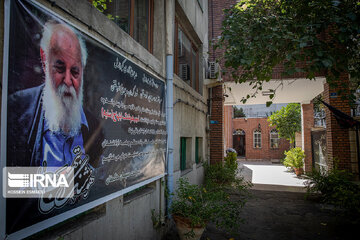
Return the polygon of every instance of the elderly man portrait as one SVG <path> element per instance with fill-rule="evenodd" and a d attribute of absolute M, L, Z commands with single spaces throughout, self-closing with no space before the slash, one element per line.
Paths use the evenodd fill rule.
<path fill-rule="evenodd" d="M 83 103 L 84 71 L 87 59 L 87 53 L 85 42 L 77 32 L 66 24 L 50 21 L 44 25 L 39 52 L 44 75 L 44 83 L 36 87 L 15 92 L 9 96 L 8 105 L 8 139 L 7 144 L 8 166 L 70 166 L 80 151 L 90 157 L 89 162 L 91 166 L 96 167 L 101 153 L 102 132 L 96 119 L 83 108 Z"/>

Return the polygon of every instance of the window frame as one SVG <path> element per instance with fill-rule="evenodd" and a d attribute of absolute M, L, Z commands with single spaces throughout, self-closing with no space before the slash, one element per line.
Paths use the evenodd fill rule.
<path fill-rule="evenodd" d="M 190 60 L 188 64 L 190 69 L 190 82 L 188 85 L 200 94 L 200 71 L 199 67 L 200 67 L 199 63 L 200 55 L 199 51 L 200 47 L 195 44 L 191 37 L 189 37 L 189 34 L 184 30 L 185 28 L 180 24 L 178 19 L 176 17 L 174 28 L 175 26 L 174 35 L 174 72 L 183 82 L 184 80 L 179 76 L 178 55 L 179 55 L 178 48 L 179 41 L 178 40 L 178 36 L 179 28 L 191 43 Z M 196 54 L 195 71 L 195 89 L 193 86 L 193 82 L 194 80 L 192 75 L 193 56 L 192 54 L 193 50 Z"/>
<path fill-rule="evenodd" d="M 149 25 L 148 34 L 148 43 L 146 47 L 142 46 L 147 49 L 150 53 L 153 53 L 153 46 L 154 18 L 154 0 L 147 0 L 148 2 L 148 27 Z M 129 9 L 129 17 L 128 22 L 129 20 L 129 30 L 128 34 L 137 42 L 141 45 L 134 37 L 134 32 L 135 12 L 135 0 L 128 0 L 129 4 L 130 4 Z M 92 5 L 93 0 L 88 0 Z M 106 17 L 105 13 L 101 12 L 105 15 Z M 126 31 L 122 29 L 122 30 L 126 32 Z M 120 26 L 117 27 L 121 28 Z M 112 21 L 113 20 L 109 19 L 110 20 Z"/>
<path fill-rule="evenodd" d="M 256 128 L 253 132 L 253 148 L 256 149 L 261 149 L 262 147 L 262 134 L 261 130 L 257 129 Z M 257 147 L 257 146 L 257 141 L 259 145 L 259 147 Z M 258 136 L 258 140 L 257 138 Z"/>
<path fill-rule="evenodd" d="M 278 131 L 276 129 L 272 129 L 269 134 L 270 139 L 269 143 L 270 141 L 270 148 L 273 149 L 279 149 L 280 145 L 279 147 L 280 143 L 280 140 Z M 273 146 L 272 142 L 275 141 L 277 142 L 277 147 L 273 147 Z M 275 139 L 273 136 L 275 133 L 277 136 Z"/>
<path fill-rule="evenodd" d="M 186 144 L 187 138 L 185 137 L 180 137 L 180 171 L 183 171 L 187 169 L 186 166 L 186 157 L 187 153 L 186 148 Z"/>

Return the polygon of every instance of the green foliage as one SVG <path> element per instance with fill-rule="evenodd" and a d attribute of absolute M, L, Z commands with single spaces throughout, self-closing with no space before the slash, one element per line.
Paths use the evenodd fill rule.
<path fill-rule="evenodd" d="M 153 228 L 156 229 L 160 229 L 162 224 L 163 224 L 161 217 L 161 208 L 159 214 L 158 212 L 157 214 L 155 209 L 151 209 L 151 219 L 153 224 Z"/>
<path fill-rule="evenodd" d="M 92 3 L 93 6 L 101 12 L 105 14 L 107 18 L 113 21 L 124 30 L 128 33 L 128 29 L 127 22 L 123 23 L 124 19 L 123 19 L 116 15 L 114 17 L 112 14 L 108 13 L 106 13 L 106 10 L 111 9 L 112 0 L 93 0 Z"/>
<path fill-rule="evenodd" d="M 216 189 L 216 191 L 212 188 L 202 187 L 194 184 L 190 184 L 187 179 L 180 178 L 178 182 L 178 187 L 176 191 L 175 197 L 170 210 L 173 215 L 182 217 L 188 220 L 192 229 L 196 227 L 205 227 L 208 222 L 211 221 L 215 223 L 218 228 L 222 228 L 230 232 L 236 229 L 243 220 L 240 215 L 241 209 L 245 203 L 243 199 L 235 201 L 230 200 L 230 194 L 221 189 Z"/>
<path fill-rule="evenodd" d="M 304 164 L 303 160 L 305 157 L 304 151 L 301 148 L 297 147 L 295 148 L 293 148 L 288 151 L 283 152 L 286 156 L 283 162 L 283 163 L 286 167 L 295 168 L 302 168 Z"/>
<path fill-rule="evenodd" d="M 224 229 L 229 232 L 235 232 L 238 227 L 243 221 L 240 215 L 241 210 L 245 203 L 248 195 L 247 189 L 251 186 L 251 183 L 245 182 L 243 178 L 238 176 L 238 167 L 236 159 L 236 153 L 230 152 L 225 158 L 223 163 L 219 163 L 211 165 L 204 163 L 205 171 L 205 183 L 203 187 L 190 184 L 186 179 L 180 178 L 178 182 L 178 187 L 175 195 L 176 197 L 173 202 L 170 210 L 172 214 L 183 217 L 188 219 L 192 228 L 197 227 L 204 227 L 210 221 L 216 224 L 217 227 Z M 231 199 L 231 194 L 235 193 L 236 189 L 236 194 L 242 196 L 235 199 Z M 188 234 L 192 235 L 193 231 Z"/>
<path fill-rule="evenodd" d="M 235 172 L 238 168 L 237 157 L 237 153 L 233 152 L 228 152 L 226 157 L 224 159 L 224 168 L 228 168 Z"/>
<path fill-rule="evenodd" d="M 277 0 L 241 0 L 238 4 L 224 11 L 225 16 L 222 25 L 222 35 L 214 48 L 224 48 L 223 56 L 225 65 L 234 80 L 241 83 L 248 81 L 253 86 L 254 92 L 243 98 L 244 103 L 249 97 L 256 96 L 257 92 L 262 90 L 263 81 L 268 81 L 272 78 L 273 68 L 279 64 L 284 64 L 283 77 L 302 72 L 306 73 L 306 78 L 313 80 L 318 73 L 324 74 L 329 84 L 334 85 L 341 72 L 348 72 L 354 79 L 360 79 L 360 2 L 356 0 Z M 274 98 L 276 89 L 272 89 L 274 94 L 270 94 L 270 101 Z M 299 64 L 301 62 L 306 64 Z"/>
<path fill-rule="evenodd" d="M 238 108 L 235 106 L 233 106 L 234 116 L 234 118 L 239 118 L 246 117 L 245 112 L 244 114 L 243 108 Z"/>
<path fill-rule="evenodd" d="M 93 0 L 92 3 L 92 5 L 100 11 L 100 12 L 104 12 L 107 8 L 107 0 Z M 112 1 L 113 0 L 109 0 L 110 4 Z"/>
<path fill-rule="evenodd" d="M 269 117 L 268 116 L 268 121 L 270 124 L 270 126 L 275 126 L 278 131 L 279 135 L 281 138 L 285 138 L 291 142 L 289 143 L 294 143 L 295 141 L 295 133 L 301 131 L 301 109 L 300 104 L 295 103 L 291 103 L 284 107 L 274 113 Z"/>
<path fill-rule="evenodd" d="M 312 193 L 320 192 L 322 196 L 322 200 L 326 203 L 332 204 L 337 207 L 348 211 L 348 212 L 359 216 L 360 212 L 360 186 L 356 184 L 351 181 L 352 175 L 344 170 L 340 170 L 335 168 L 325 173 L 319 172 L 321 171 L 313 170 L 308 176 L 309 180 L 306 182 L 307 192 L 308 196 Z"/>

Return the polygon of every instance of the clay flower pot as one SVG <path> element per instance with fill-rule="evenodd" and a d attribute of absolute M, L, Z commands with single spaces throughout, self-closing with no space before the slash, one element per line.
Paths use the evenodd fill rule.
<path fill-rule="evenodd" d="M 199 240 L 201 237 L 205 229 L 205 227 L 199 226 L 195 226 L 193 229 L 193 231 L 195 235 L 192 237 L 187 237 L 187 233 L 191 232 L 192 228 L 189 219 L 186 218 L 181 216 L 173 215 L 173 218 L 176 224 L 177 229 L 181 240 Z"/>
<path fill-rule="evenodd" d="M 303 172 L 303 169 L 301 168 L 294 168 L 295 173 L 297 176 L 301 176 Z"/>

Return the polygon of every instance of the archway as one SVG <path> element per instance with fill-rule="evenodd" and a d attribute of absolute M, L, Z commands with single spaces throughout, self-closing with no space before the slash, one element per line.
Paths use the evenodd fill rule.
<path fill-rule="evenodd" d="M 237 152 L 239 157 L 245 157 L 246 142 L 245 141 L 245 131 L 242 129 L 238 129 L 233 131 L 233 146 L 234 148 Z"/>

